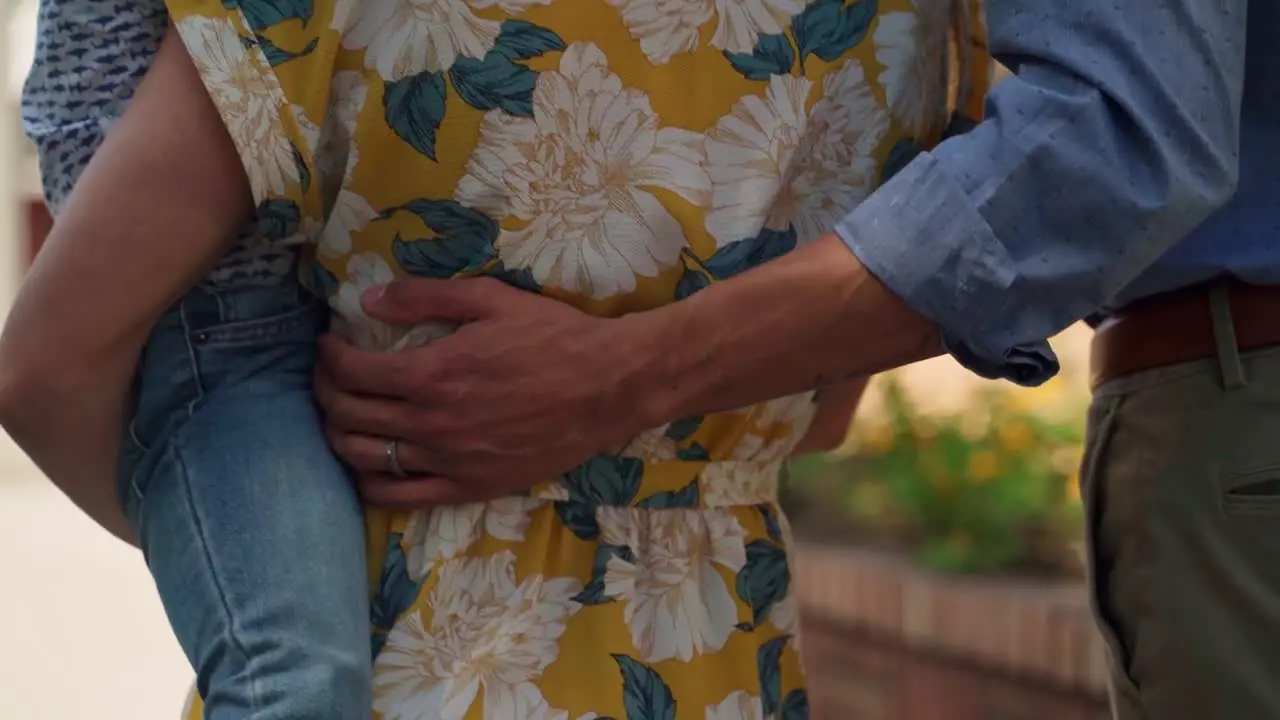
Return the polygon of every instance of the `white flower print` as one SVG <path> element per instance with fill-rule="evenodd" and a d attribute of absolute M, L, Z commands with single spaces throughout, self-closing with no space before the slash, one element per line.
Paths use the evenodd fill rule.
<path fill-rule="evenodd" d="M 458 558 L 442 563 L 427 599 L 431 620 L 428 625 L 419 611 L 406 613 L 392 630 L 374 668 L 375 709 L 386 720 L 416 720 L 423 718 L 462 720 L 483 690 L 484 718 L 495 720 L 532 717 L 560 720 L 568 715 L 549 709 L 534 681 L 558 655 L 558 642 L 570 617 L 582 607 L 570 599 L 583 588 L 580 580 L 532 575 L 516 583 L 514 554 L 506 550 L 484 558 Z"/>
<path fill-rule="evenodd" d="M 709 705 L 706 709 L 705 720 L 764 720 L 763 707 L 760 698 L 741 690 L 736 690 L 729 694 L 723 701 L 716 705 Z"/>
<path fill-rule="evenodd" d="M 338 0 L 332 27 L 342 35 L 343 46 L 348 50 L 365 49 L 365 67 L 376 71 L 385 81 L 392 82 L 426 71 L 441 72 L 449 70 L 459 57 L 482 59 L 493 47 L 502 27 L 500 21 L 477 16 L 474 11 L 496 5 L 509 14 L 517 14 L 534 5 L 547 4 L 549 0 L 419 0 Z"/>
<path fill-rule="evenodd" d="M 754 462 L 710 462 L 700 475 L 699 491 L 704 502 L 709 506 L 749 505 L 777 500 L 778 477 L 781 466 L 781 460 L 765 464 Z"/>
<path fill-rule="evenodd" d="M 873 38 L 876 60 L 883 68 L 878 79 L 884 87 L 889 108 L 893 115 L 916 139 L 922 139 L 941 128 L 946 116 L 946 80 L 945 57 L 950 15 L 949 0 L 911 0 L 915 12 L 889 12 L 879 17 Z"/>
<path fill-rule="evenodd" d="M 770 609 L 768 619 L 778 630 L 789 635 L 788 642 L 797 653 L 801 650 L 800 639 L 800 615 L 797 602 L 793 594 L 788 594 L 785 598 L 777 603 Z"/>
<path fill-rule="evenodd" d="M 673 216 L 647 188 L 666 189 L 695 204 L 705 204 L 710 186 L 702 161 L 701 137 L 691 131 L 659 127 L 659 119 L 643 92 L 625 87 L 607 66 L 604 54 L 593 44 L 576 43 L 564 51 L 558 70 L 540 73 L 534 96 L 534 118 L 528 120 L 492 110 L 484 119 L 481 138 L 455 193 L 455 200 L 499 218 L 513 217 L 525 222 L 519 230 L 503 229 L 497 242 L 498 253 L 508 268 L 528 268 L 540 283 L 600 298 L 633 291 L 637 276 L 652 277 L 676 263 L 685 244 L 684 231 Z"/>
<path fill-rule="evenodd" d="M 730 456 L 732 460 L 744 461 L 767 462 L 784 459 L 800 441 L 808 430 L 816 410 L 813 392 L 808 392 L 786 397 L 767 402 L 759 406 L 751 428 L 736 444 Z M 775 432 L 779 423 L 788 426 L 785 437 L 776 437 Z"/>
<path fill-rule="evenodd" d="M 532 496 L 537 499 L 557 502 L 568 501 L 571 497 L 568 487 L 563 481 L 558 480 L 537 487 L 532 490 Z"/>
<path fill-rule="evenodd" d="M 666 436 L 667 426 L 664 426 L 645 431 L 636 436 L 632 440 L 618 455 L 655 461 L 666 461 L 678 459 L 678 442 Z"/>
<path fill-rule="evenodd" d="M 389 283 L 394 279 L 394 273 L 386 261 L 376 252 L 354 254 L 348 259 L 345 279 L 330 302 L 334 310 L 335 330 L 360 349 L 388 351 L 393 348 L 403 331 L 394 326 L 369 317 L 363 310 L 361 296 L 368 289 Z"/>
<path fill-rule="evenodd" d="M 331 257 L 350 252 L 352 247 L 351 240 L 352 236 L 378 217 L 378 213 L 364 197 L 343 187 L 336 193 L 330 213 L 322 231 L 318 249 L 320 253 Z"/>
<path fill-rule="evenodd" d="M 357 121 L 367 100 L 368 86 L 362 74 L 354 71 L 344 71 L 336 74 L 332 81 L 325 125 L 318 144 L 317 155 L 317 165 L 327 184 L 347 184 L 351 181 L 358 158 L 358 149 L 355 143 L 355 130 Z"/>
<path fill-rule="evenodd" d="M 291 110 L 306 143 L 308 152 L 314 153 L 319 145 L 321 131 L 320 127 L 311 120 L 307 114 L 305 108 L 295 104 L 291 106 Z"/>
<path fill-rule="evenodd" d="M 408 546 L 408 571 L 411 578 L 421 581 L 425 577 L 434 563 L 452 558 L 463 552 L 482 537 L 485 532 L 497 539 L 516 542 L 522 540 L 530 521 L 529 513 L 546 502 L 542 500 L 518 496 L 508 496 L 485 503 L 475 503 L 416 511 L 410 517 L 405 537 Z"/>
<path fill-rule="evenodd" d="M 649 663 L 677 658 L 687 662 L 697 654 L 720 651 L 733 631 L 738 615 L 734 597 L 716 567 L 736 572 L 746 563 L 745 530 L 728 510 L 668 509 L 659 512 L 604 506 L 596 511 L 604 543 L 629 547 L 634 555 L 634 563 L 615 556 L 608 561 L 604 577 L 605 596 L 625 601 L 624 618 L 642 660 Z"/>
<path fill-rule="evenodd" d="M 176 23 L 187 49 L 241 157 L 255 198 L 285 195 L 289 187 L 300 182 L 301 176 L 282 116 L 288 110 L 283 93 L 273 73 L 261 66 L 254 55 L 246 51 L 239 33 L 230 21 L 201 16 L 189 16 Z"/>
<path fill-rule="evenodd" d="M 655 64 L 663 65 L 677 55 L 694 51 L 700 45 L 700 27 L 715 16 L 719 19 L 710 41 L 713 47 L 735 53 L 748 53 L 753 50 L 761 34 L 781 34 L 793 17 L 805 8 L 805 0 L 607 0 L 611 6 L 620 11 L 623 21 L 632 37 L 638 40 L 646 57 Z"/>
<path fill-rule="evenodd" d="M 300 106 L 294 105 L 293 111 L 311 155 L 315 158 L 315 166 L 325 210 L 326 220 L 320 233 L 318 251 L 332 258 L 351 251 L 351 236 L 362 229 L 379 215 L 363 196 L 348 189 L 358 158 L 357 147 L 354 138 L 356 121 L 367 97 L 368 86 L 359 72 L 346 71 L 337 74 L 331 84 L 330 99 L 323 127 L 317 126 Z"/>
<path fill-rule="evenodd" d="M 799 661 L 803 662 L 801 647 L 802 629 L 800 608 L 792 585 L 786 597 L 771 608 L 768 620 L 780 631 L 789 635 L 788 644 L 797 652 Z M 780 535 L 789 566 L 795 567 L 794 543 L 792 529 L 787 514 L 775 506 L 774 511 Z"/>
<path fill-rule="evenodd" d="M 708 170 L 713 182 L 712 205 L 704 224 L 719 246 L 756 236 L 764 228 L 783 230 L 794 225 L 799 243 L 807 242 L 830 230 L 837 221 L 870 193 L 876 180 L 876 162 L 872 154 L 888 131 L 888 118 L 866 83 L 860 62 L 854 59 L 823 79 L 821 95 L 810 113 L 805 108 L 813 84 L 804 77 L 772 76 L 765 97 L 745 97 L 706 134 Z"/>

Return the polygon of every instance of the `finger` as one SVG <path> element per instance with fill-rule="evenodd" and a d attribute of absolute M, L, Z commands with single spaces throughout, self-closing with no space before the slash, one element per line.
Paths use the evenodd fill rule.
<path fill-rule="evenodd" d="M 400 352 L 375 352 L 358 349 L 330 332 L 320 337 L 318 367 L 332 384 L 342 390 L 369 395 L 399 398 L 407 397 L 412 384 L 412 354 Z"/>
<path fill-rule="evenodd" d="M 314 388 L 316 398 L 324 412 L 326 426 L 350 433 L 386 438 L 413 438 L 418 424 L 414 407 L 403 400 L 353 394 L 337 388 L 325 376 L 318 376 Z"/>
<path fill-rule="evenodd" d="M 520 292 L 492 278 L 471 278 L 448 280 L 421 278 L 405 278 L 366 292 L 362 299 L 364 310 L 372 318 L 398 325 L 413 325 L 430 322 L 464 323 L 495 315 Z"/>
<path fill-rule="evenodd" d="M 448 478 L 429 476 L 419 476 L 408 478 L 398 478 L 383 474 L 361 474 L 357 480 L 357 490 L 362 501 L 371 506 L 382 508 L 414 510 L 432 506 L 455 505 L 479 501 L 471 497 L 463 484 Z"/>
<path fill-rule="evenodd" d="M 359 473 L 392 473 L 391 463 L 388 456 L 388 449 L 392 439 L 346 432 L 333 428 L 326 428 L 326 434 L 333 451 Z M 427 475 L 433 470 L 429 452 L 424 449 L 407 441 L 399 440 L 395 447 L 395 457 L 401 469 L 409 475 Z"/>

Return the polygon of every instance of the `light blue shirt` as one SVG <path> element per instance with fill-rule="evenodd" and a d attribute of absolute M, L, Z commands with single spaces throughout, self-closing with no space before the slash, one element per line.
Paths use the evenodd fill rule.
<path fill-rule="evenodd" d="M 918 156 L 840 223 L 836 231 L 872 274 L 942 328 L 944 342 L 958 360 L 980 375 L 1037 385 L 1059 370 L 1046 339 L 1084 317 L 1100 314 L 1138 298 L 1198 283 L 1228 272 L 1251 284 L 1280 284 L 1280 3 L 1275 0 L 1018 1 L 988 0 L 988 28 L 991 53 L 1018 74 L 998 84 L 986 102 L 987 118 L 972 131 Z"/>

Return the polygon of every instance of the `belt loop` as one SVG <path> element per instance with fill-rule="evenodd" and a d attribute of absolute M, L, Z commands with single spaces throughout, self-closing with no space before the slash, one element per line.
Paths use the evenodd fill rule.
<path fill-rule="evenodd" d="M 1230 285 L 1224 281 L 1213 285 L 1210 291 L 1210 306 L 1217 358 L 1219 363 L 1223 388 L 1228 391 L 1237 390 L 1246 386 L 1247 382 L 1236 336 L 1230 301 Z"/>

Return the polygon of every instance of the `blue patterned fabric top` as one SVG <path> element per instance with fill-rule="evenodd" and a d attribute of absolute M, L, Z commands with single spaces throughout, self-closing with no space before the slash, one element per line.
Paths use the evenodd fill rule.
<path fill-rule="evenodd" d="M 36 146 L 46 202 L 55 217 L 115 118 L 119 117 L 149 67 L 167 28 L 168 16 L 163 0 L 41 0 L 33 65 L 25 83 L 21 105 L 24 128 Z M 297 252 L 250 230 L 206 280 L 206 285 L 217 286 L 233 282 L 273 282 L 294 272 Z"/>
<path fill-rule="evenodd" d="M 46 199 L 55 213 L 99 145 L 111 121 L 118 116 L 147 69 L 166 28 L 167 14 L 162 0 L 42 0 L 39 13 L 35 59 L 23 92 L 22 113 L 25 129 L 38 148 Z"/>

